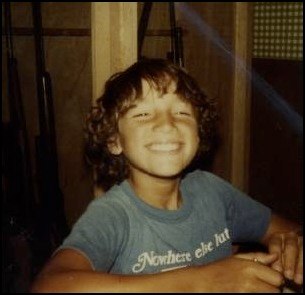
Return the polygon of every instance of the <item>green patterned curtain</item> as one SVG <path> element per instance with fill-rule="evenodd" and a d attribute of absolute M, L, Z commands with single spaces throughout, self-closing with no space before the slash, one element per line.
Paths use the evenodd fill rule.
<path fill-rule="evenodd" d="M 303 2 L 254 2 L 253 42 L 253 58 L 259 58 L 283 59 L 294 60 L 303 60 Z"/>

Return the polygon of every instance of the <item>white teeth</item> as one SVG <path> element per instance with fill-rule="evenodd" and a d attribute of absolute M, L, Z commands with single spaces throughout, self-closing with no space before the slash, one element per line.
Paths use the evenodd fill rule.
<path fill-rule="evenodd" d="M 150 149 L 154 151 L 165 151 L 167 152 L 177 150 L 179 147 L 180 146 L 179 143 L 158 143 L 150 145 Z"/>

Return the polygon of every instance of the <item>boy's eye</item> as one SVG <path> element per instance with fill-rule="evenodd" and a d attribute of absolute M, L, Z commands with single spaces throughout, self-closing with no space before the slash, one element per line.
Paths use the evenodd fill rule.
<path fill-rule="evenodd" d="M 186 111 L 179 111 L 175 113 L 178 115 L 185 116 L 191 116 L 191 113 Z"/>
<path fill-rule="evenodd" d="M 144 113 L 140 113 L 133 116 L 133 118 L 144 118 L 149 116 L 150 114 L 146 112 L 142 112 Z"/>

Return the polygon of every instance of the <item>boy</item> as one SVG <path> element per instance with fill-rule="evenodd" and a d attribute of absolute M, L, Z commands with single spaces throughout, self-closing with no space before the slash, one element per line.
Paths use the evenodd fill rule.
<path fill-rule="evenodd" d="M 198 170 L 187 173 L 187 168 L 209 150 L 216 116 L 213 105 L 190 76 L 181 69 L 164 60 L 148 59 L 136 63 L 125 71 L 114 76 L 106 83 L 104 95 L 99 99 L 88 120 L 89 144 L 88 157 L 99 172 L 100 180 L 105 180 L 110 188 L 103 197 L 94 200 L 74 226 L 71 233 L 46 265 L 33 284 L 32 291 L 93 292 L 255 292 L 278 292 L 285 278 L 302 285 L 302 237 L 297 235 L 298 225 L 270 213 L 270 209 L 248 197 L 223 180 L 210 173 Z M 267 246 L 270 253 L 253 253 L 232 255 L 232 242 L 257 241 Z"/>

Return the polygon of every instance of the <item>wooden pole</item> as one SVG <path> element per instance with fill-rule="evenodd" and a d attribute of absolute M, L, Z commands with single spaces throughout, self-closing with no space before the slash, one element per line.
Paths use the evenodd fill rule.
<path fill-rule="evenodd" d="M 91 18 L 92 24 L 91 28 L 92 44 L 92 104 L 94 105 L 97 98 L 102 94 L 106 80 L 113 74 L 126 68 L 136 62 L 137 58 L 137 2 L 92 2 L 91 7 Z M 95 185 L 94 190 L 94 197 L 100 196 L 104 191 Z"/>

